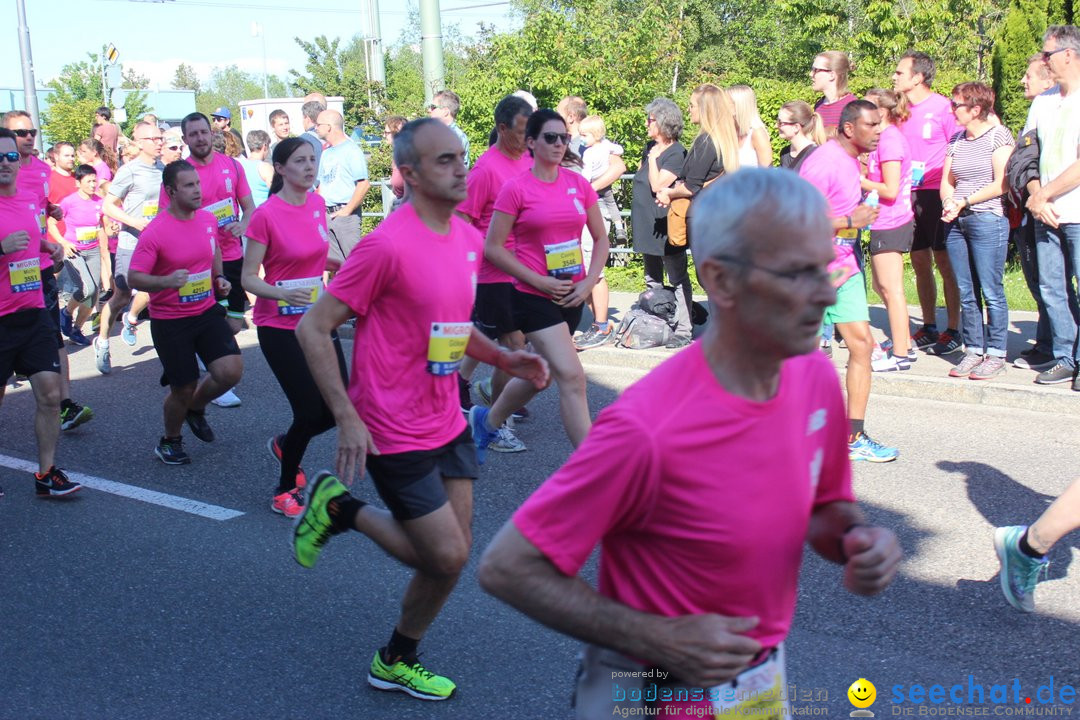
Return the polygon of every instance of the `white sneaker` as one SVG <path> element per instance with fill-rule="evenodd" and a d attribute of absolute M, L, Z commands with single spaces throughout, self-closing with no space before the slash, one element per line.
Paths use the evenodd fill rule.
<path fill-rule="evenodd" d="M 210 402 L 220 407 L 227 408 L 237 407 L 241 405 L 241 399 L 230 389 Z"/>
<path fill-rule="evenodd" d="M 885 355 L 877 359 L 873 359 L 871 364 L 873 372 L 892 372 L 902 370 L 896 359 L 890 355 Z"/>
<path fill-rule="evenodd" d="M 527 449 L 525 444 L 515 436 L 513 432 L 504 424 L 497 432 L 495 437 L 488 446 L 488 450 L 505 453 L 514 453 L 524 451 Z"/>

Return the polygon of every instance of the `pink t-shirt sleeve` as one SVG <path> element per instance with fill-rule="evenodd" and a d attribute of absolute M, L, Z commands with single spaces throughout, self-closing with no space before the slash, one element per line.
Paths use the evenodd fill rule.
<path fill-rule="evenodd" d="M 152 221 L 140 235 L 139 240 L 133 253 L 129 268 L 130 270 L 153 275 L 157 257 L 157 229 Z"/>
<path fill-rule="evenodd" d="M 522 185 L 518 178 L 513 181 L 506 183 L 498 194 L 492 210 L 516 216 L 522 205 Z"/>
<path fill-rule="evenodd" d="M 518 530 L 563 573 L 569 576 L 577 574 L 604 535 L 631 529 L 648 515 L 656 489 L 658 462 L 651 442 L 626 443 L 627 437 L 648 437 L 648 431 L 619 407 L 613 406 L 600 415 L 584 443 L 575 451 L 566 464 L 537 489 L 512 517 Z"/>
<path fill-rule="evenodd" d="M 814 509 L 832 502 L 841 501 L 853 502 L 855 499 L 852 487 L 852 472 L 847 442 L 849 427 L 844 399 L 838 383 L 829 381 L 835 372 L 830 362 L 822 355 L 820 361 L 816 363 L 815 370 L 825 376 L 822 386 L 832 389 L 826 391 L 828 395 L 826 437 L 822 467 L 814 499 Z"/>
<path fill-rule="evenodd" d="M 366 315 L 373 299 L 377 298 L 392 281 L 400 270 L 397 254 L 392 250 L 392 240 L 384 235 L 375 233 L 368 236 L 356 246 L 327 288 L 328 292 L 347 306 L 358 316 Z"/>
<path fill-rule="evenodd" d="M 270 226 L 268 218 L 269 212 L 263 209 L 264 206 L 259 208 L 253 213 L 247 229 L 245 232 L 245 237 L 262 245 L 269 245 L 270 241 Z"/>

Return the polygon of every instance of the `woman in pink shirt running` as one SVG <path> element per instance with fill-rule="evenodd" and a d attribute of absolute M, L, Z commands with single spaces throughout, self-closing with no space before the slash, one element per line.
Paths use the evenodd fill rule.
<path fill-rule="evenodd" d="M 608 258 L 609 242 L 596 193 L 584 176 L 563 167 L 570 139 L 564 119 L 554 110 L 541 109 L 531 115 L 526 127 L 526 145 L 533 157 L 533 168 L 507 182 L 496 200 L 485 244 L 485 258 L 514 278 L 514 321 L 538 353 L 547 360 L 558 387 L 562 419 L 571 443 L 576 447 L 584 440 L 591 425 L 584 372 L 570 335 L 581 321 L 583 302 L 590 297 Z M 514 379 L 509 383 L 491 408 L 474 407 L 469 416 L 478 449 L 483 450 L 513 411 L 525 405 L 538 392 L 531 382 Z M 580 238 L 586 224 L 595 242 L 589 267 L 585 268 Z M 512 230 L 515 238 L 515 252 L 507 250 L 504 243 Z"/>
<path fill-rule="evenodd" d="M 302 138 L 287 138 L 276 145 L 272 156 L 274 172 L 268 199 L 254 213 L 246 233 L 248 239 L 241 277 L 244 289 L 257 297 L 253 314 L 261 349 L 291 406 L 293 419 L 287 431 L 268 440 L 268 448 L 280 465 L 279 481 L 270 509 L 288 517 L 295 517 L 303 511 L 300 495 L 306 480 L 300 462 L 311 439 L 335 426 L 334 417 L 324 402 L 308 367 L 295 333 L 300 320 L 323 290 L 322 277 L 328 250 L 326 207 L 322 197 L 309 191 L 314 182 L 316 167 L 313 147 Z M 332 335 L 341 375 L 346 377 L 344 356 L 336 333 Z"/>

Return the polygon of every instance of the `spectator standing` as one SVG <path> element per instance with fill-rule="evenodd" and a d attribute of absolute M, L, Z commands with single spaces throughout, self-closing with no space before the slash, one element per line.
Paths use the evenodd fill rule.
<path fill-rule="evenodd" d="M 786 102 L 778 112 L 777 121 L 778 135 L 790 144 L 780 152 L 780 167 L 798 172 L 800 166 L 816 148 L 826 142 L 827 136 L 820 116 L 804 101 L 799 100 Z"/>
<path fill-rule="evenodd" d="M 288 114 L 285 110 L 279 108 L 272 111 L 269 115 L 268 120 L 271 126 L 272 135 L 268 153 L 272 153 L 275 146 L 283 140 L 291 137 L 291 132 L 290 120 Z"/>
<path fill-rule="evenodd" d="M 319 191 L 326 203 L 330 241 L 327 269 L 332 271 L 341 266 L 360 239 L 362 234 L 361 221 L 362 202 L 370 187 L 366 158 L 358 146 L 345 135 L 343 115 L 334 110 L 325 110 L 319 114 L 316 129 L 318 136 L 328 144 L 321 158 L 317 174 Z"/>
<path fill-rule="evenodd" d="M 756 96 L 752 88 L 747 85 L 734 85 L 726 90 L 734 106 L 736 126 L 739 138 L 740 167 L 769 167 L 772 162 L 772 149 L 769 134 L 759 114 Z"/>
<path fill-rule="evenodd" d="M 227 132 L 233 135 L 240 150 L 240 154 L 244 155 L 244 143 L 243 138 L 239 131 L 231 127 L 231 112 L 228 107 L 223 106 L 216 109 L 211 115 L 213 129 L 222 132 Z"/>
<path fill-rule="evenodd" d="M 320 166 L 324 143 L 316 131 L 316 127 L 319 115 L 327 109 L 325 100 L 321 101 L 314 99 L 305 101 L 302 107 L 302 116 L 305 132 L 299 136 L 312 145 L 315 157 L 317 171 Z M 318 183 L 318 172 L 316 178 L 316 186 L 312 187 L 313 191 Z"/>
<path fill-rule="evenodd" d="M 815 57 L 810 72 L 812 89 L 823 94 L 815 104 L 814 109 L 820 115 L 827 134 L 834 136 L 837 130 L 841 113 L 846 105 L 857 98 L 848 90 L 848 80 L 851 69 L 851 62 L 845 53 L 838 51 L 826 51 Z"/>
<path fill-rule="evenodd" d="M 432 104 L 428 106 L 429 116 L 437 119 L 448 127 L 457 135 L 465 150 L 466 168 L 470 166 L 470 147 L 468 138 L 464 132 L 456 123 L 456 119 L 460 110 L 460 99 L 453 91 L 443 90 L 435 94 Z"/>
<path fill-rule="evenodd" d="M 111 121 L 112 116 L 112 112 L 106 105 L 98 108 L 95 114 L 95 128 L 93 138 L 98 140 L 115 155 L 117 153 L 119 140 L 122 135 L 120 127 Z"/>
<path fill-rule="evenodd" d="M 238 158 L 244 171 L 252 192 L 252 199 L 256 209 L 268 199 L 270 192 L 270 187 L 274 174 L 274 167 L 267 161 L 270 151 L 270 135 L 263 130 L 254 130 L 249 132 L 247 138 L 248 154 L 246 158 Z"/>

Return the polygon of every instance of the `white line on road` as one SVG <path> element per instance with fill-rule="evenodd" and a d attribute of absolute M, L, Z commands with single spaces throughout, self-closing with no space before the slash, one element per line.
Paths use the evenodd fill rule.
<path fill-rule="evenodd" d="M 69 478 L 88 488 L 185 512 L 214 520 L 225 521 L 244 515 L 243 512 L 151 490 L 71 471 L 64 471 Z M 0 454 L 0 465 L 13 469 L 34 472 L 38 471 L 38 465 L 21 459 Z"/>

